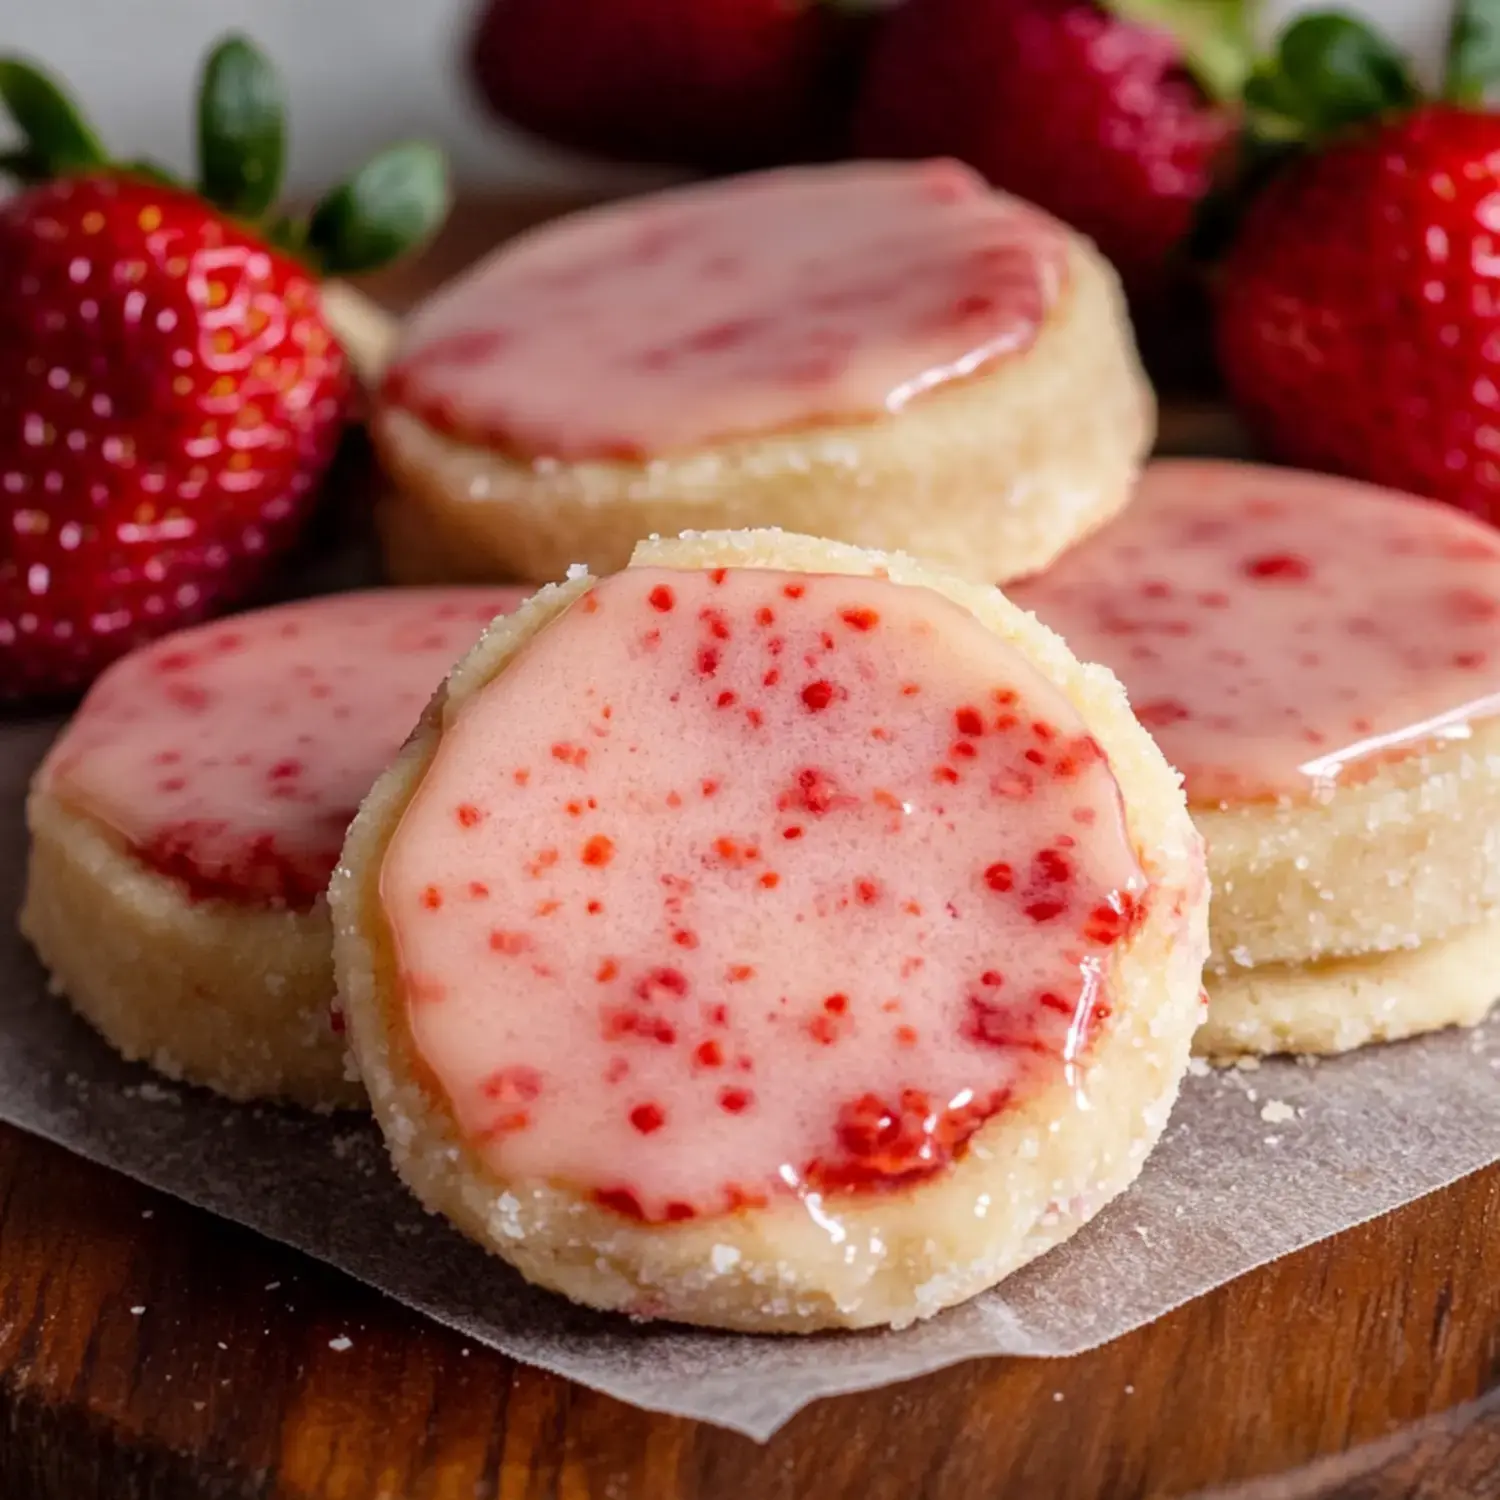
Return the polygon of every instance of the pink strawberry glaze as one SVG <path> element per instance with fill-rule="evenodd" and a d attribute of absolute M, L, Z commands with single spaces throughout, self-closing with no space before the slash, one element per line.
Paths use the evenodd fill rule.
<path fill-rule="evenodd" d="M 1008 588 L 1010 597 L 1064 635 L 1079 656 L 1107 664 L 1122 678 L 1137 714 L 1184 776 L 1190 801 L 1199 806 L 1315 794 L 1433 740 L 1466 738 L 1474 721 L 1500 711 L 1500 533 L 1447 507 L 1327 476 L 1224 462 L 1169 461 L 1152 464 L 1130 509 L 1042 576 Z"/>
<path fill-rule="evenodd" d="M 788 169 L 660 195 L 571 218 L 506 247 L 416 310 L 385 395 L 442 429 L 534 460 L 643 459 L 733 438 L 802 429 L 825 422 L 875 419 L 936 386 L 977 372 L 1033 343 L 1066 277 L 1066 236 L 1036 209 L 993 193 L 977 175 L 954 162 Z"/>
<path fill-rule="evenodd" d="M 463 1132 L 505 1180 L 559 1180 L 624 1214 L 658 1223 L 726 1211 L 784 1192 L 871 1189 L 941 1171 L 986 1118 L 1035 1085 L 1065 1080 L 1110 1012 L 1102 965 L 1141 912 L 1147 883 L 1127 837 L 1115 778 L 1072 706 L 1021 655 L 940 595 L 879 580 L 747 570 L 685 573 L 640 568 L 603 580 L 459 712 L 403 818 L 381 868 L 381 900 L 396 943 L 413 1043 Z"/>
<path fill-rule="evenodd" d="M 100 679 L 54 747 L 42 772 L 51 794 L 111 827 L 142 861 L 180 881 L 190 896 L 308 910 L 325 888 L 357 805 L 409 733 L 438 683 L 493 617 L 517 607 L 528 591 L 506 587 L 359 592 L 267 609 L 175 634 L 126 657 Z"/>

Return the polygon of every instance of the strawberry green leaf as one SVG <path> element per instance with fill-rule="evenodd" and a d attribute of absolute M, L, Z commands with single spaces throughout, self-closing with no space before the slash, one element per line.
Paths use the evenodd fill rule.
<path fill-rule="evenodd" d="M 1172 33 L 1182 49 L 1184 64 L 1210 98 L 1220 102 L 1237 102 L 1252 60 L 1252 44 L 1245 0 L 1104 0 L 1104 8 L 1122 19 Z"/>
<path fill-rule="evenodd" d="M 34 181 L 61 174 L 88 170 L 106 164 L 107 155 L 98 137 L 66 92 L 47 73 L 18 57 L 0 58 L 0 98 L 25 140 L 20 155 L 32 175 L 22 180 Z"/>
<path fill-rule="evenodd" d="M 259 219 L 275 203 L 284 170 L 286 138 L 282 92 L 274 67 L 252 42 L 231 33 L 216 46 L 205 63 L 198 100 L 198 146 L 201 193 L 224 211 L 252 220 Z"/>
<path fill-rule="evenodd" d="M 1461 0 L 1455 9 L 1449 40 L 1443 97 L 1455 103 L 1472 107 L 1482 106 L 1500 83 L 1500 0 Z"/>
<path fill-rule="evenodd" d="M 1354 16 L 1333 12 L 1301 16 L 1282 32 L 1274 59 L 1258 68 L 1247 87 L 1246 102 L 1251 108 L 1276 117 L 1308 139 L 1316 139 L 1355 124 L 1416 103 L 1419 93 L 1401 54 L 1375 30 Z"/>
<path fill-rule="evenodd" d="M 445 158 L 439 148 L 423 142 L 408 142 L 383 151 L 315 206 L 307 228 L 306 246 L 325 272 L 332 274 L 356 274 L 376 268 L 417 247 L 435 232 L 447 215 L 450 198 Z"/>

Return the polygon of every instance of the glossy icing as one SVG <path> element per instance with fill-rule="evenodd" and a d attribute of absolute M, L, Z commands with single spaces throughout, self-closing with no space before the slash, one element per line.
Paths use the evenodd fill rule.
<path fill-rule="evenodd" d="M 1189 801 L 1198 806 L 1313 794 L 1439 738 L 1465 738 L 1473 721 L 1500 711 L 1500 534 L 1450 508 L 1327 476 L 1224 462 L 1171 461 L 1150 465 L 1131 508 L 1040 577 L 1008 587 L 1008 595 L 1064 635 L 1078 656 L 1108 664 L 1124 682 L 1138 716 L 1185 778 Z"/>
<path fill-rule="evenodd" d="M 954 162 L 861 164 L 772 172 L 658 195 L 568 219 L 507 246 L 418 309 L 410 321 L 385 394 L 444 430 L 533 459 L 649 458 L 729 439 L 870 418 L 898 410 L 919 393 L 978 371 L 1031 345 L 1065 282 L 1067 246 L 1064 231 L 1034 208 L 992 193 L 980 177 Z"/>
<path fill-rule="evenodd" d="M 908 1182 L 946 1166 L 986 1117 L 1037 1084 L 1065 1080 L 1109 1012 L 1104 961 L 1141 912 L 1146 882 L 1126 835 L 1115 778 L 1072 706 L 1016 651 L 940 595 L 880 580 L 748 570 L 699 572 L 635 569 L 600 582 L 458 711 L 388 847 L 379 880 L 414 1046 L 461 1129 L 505 1180 L 558 1180 L 631 1217 L 667 1221 L 720 1212 L 786 1192 L 819 1193 Z"/>
<path fill-rule="evenodd" d="M 345 829 L 366 792 L 406 738 L 440 680 L 494 616 L 514 608 L 528 592 L 507 587 L 356 592 L 263 610 L 174 634 L 123 659 L 100 678 L 50 754 L 42 774 L 51 793 L 111 828 L 143 861 L 180 881 L 191 896 L 308 909 L 323 891 L 340 853 Z"/>

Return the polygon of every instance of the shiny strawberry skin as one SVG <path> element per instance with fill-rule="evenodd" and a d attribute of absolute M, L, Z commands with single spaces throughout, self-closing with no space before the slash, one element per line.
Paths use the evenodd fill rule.
<path fill-rule="evenodd" d="M 308 271 L 182 191 L 123 176 L 100 175 L 52 181 L 0 205 L 0 698 L 72 692 L 132 646 L 246 596 L 293 538 L 337 442 L 350 384 L 343 355 L 324 324 Z"/>
<path fill-rule="evenodd" d="M 1234 131 L 1233 113 L 1210 103 L 1184 69 L 1181 49 L 1171 34 L 1117 18 L 1085 0 L 909 0 L 895 11 L 874 47 L 855 124 L 856 144 L 865 155 L 910 157 L 951 155 L 970 163 L 994 184 L 1038 204 L 1088 234 L 1119 270 L 1136 298 L 1149 303 L 1165 295 L 1175 278 L 1174 257 L 1209 186 L 1213 165 Z"/>
<path fill-rule="evenodd" d="M 1436 104 L 1300 161 L 1275 180 L 1248 211 L 1222 272 L 1216 332 L 1224 378 L 1240 411 L 1270 452 L 1291 463 L 1337 472 L 1444 500 L 1500 525 L 1500 119 Z"/>
<path fill-rule="evenodd" d="M 721 169 L 737 169 L 822 154 L 830 141 L 843 99 L 843 64 L 862 24 L 826 0 L 490 0 L 471 42 L 471 73 L 496 114 L 550 141 L 606 157 Z"/>

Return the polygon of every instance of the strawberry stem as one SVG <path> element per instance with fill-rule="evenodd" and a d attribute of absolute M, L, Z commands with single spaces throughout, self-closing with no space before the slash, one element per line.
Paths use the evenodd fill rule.
<path fill-rule="evenodd" d="M 1451 102 L 1473 108 L 1484 106 L 1493 87 L 1500 79 L 1500 0 L 1460 0 L 1454 11 L 1449 40 L 1442 96 Z"/>
<path fill-rule="evenodd" d="M 1283 30 L 1273 55 L 1256 67 L 1243 91 L 1253 130 L 1264 139 L 1310 144 L 1387 113 L 1415 105 L 1421 96 L 1402 56 L 1387 40 L 1362 20 L 1337 12 L 1302 15 Z"/>
<path fill-rule="evenodd" d="M 1420 102 L 1420 93 L 1401 53 L 1362 20 L 1341 12 L 1303 14 L 1284 27 L 1269 56 L 1257 63 L 1243 87 L 1244 119 L 1234 153 L 1222 164 L 1213 188 L 1200 206 L 1190 244 L 1191 253 L 1200 261 L 1214 261 L 1232 241 L 1245 208 L 1286 164 L 1334 137 Z M 1500 10 L 1500 0 L 1476 0 L 1485 7 Z"/>

